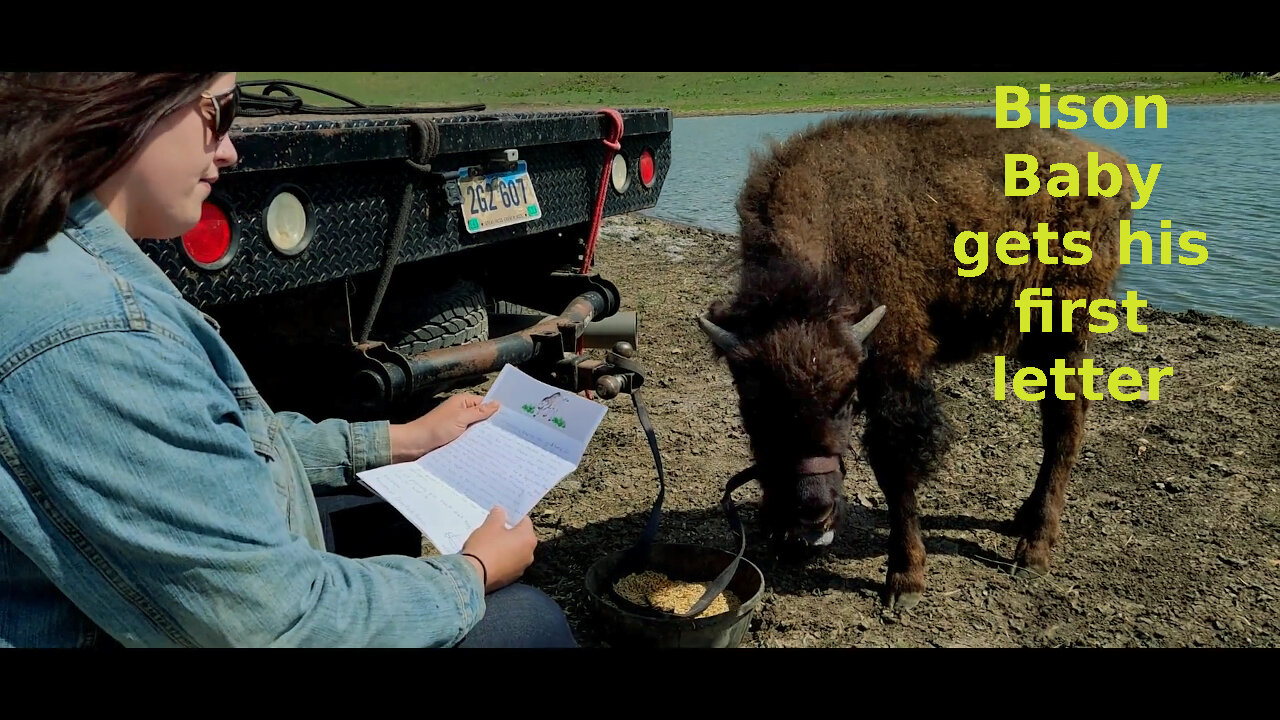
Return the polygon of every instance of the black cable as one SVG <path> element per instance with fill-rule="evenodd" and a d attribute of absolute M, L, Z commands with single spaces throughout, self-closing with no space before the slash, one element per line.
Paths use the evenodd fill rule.
<path fill-rule="evenodd" d="M 326 89 L 304 83 L 288 80 L 274 79 L 236 82 L 241 91 L 239 114 L 248 117 L 260 117 L 284 114 L 306 114 L 329 115 L 439 113 L 470 111 L 480 111 L 486 109 L 485 104 L 471 104 L 451 106 L 419 107 L 404 107 L 380 105 L 368 105 Z M 348 103 L 352 107 L 336 107 L 311 105 L 304 103 L 290 87 L 308 90 Z M 264 87 L 261 93 L 246 92 L 245 87 Z M 286 97 L 271 97 L 272 92 L 277 92 Z"/>

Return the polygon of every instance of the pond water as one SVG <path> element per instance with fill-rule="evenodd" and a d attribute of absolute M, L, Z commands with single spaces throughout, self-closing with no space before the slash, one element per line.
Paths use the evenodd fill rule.
<path fill-rule="evenodd" d="M 1129 122 L 1118 130 L 1105 130 L 1092 122 L 1073 132 L 1121 151 L 1147 177 L 1154 162 L 1162 165 L 1147 206 L 1134 211 L 1133 228 L 1152 235 L 1155 264 L 1122 266 L 1115 289 L 1119 295 L 1132 289 L 1151 306 L 1173 311 L 1188 309 L 1234 317 L 1251 323 L 1280 327 L 1280 245 L 1276 231 L 1280 217 L 1280 102 L 1210 105 L 1169 105 L 1167 129 L 1133 127 L 1131 103 Z M 836 113 L 786 114 L 675 118 L 673 132 L 673 163 L 658 205 L 645 215 L 730 233 L 739 231 L 733 203 L 746 175 L 751 150 L 764 147 L 766 136 L 782 138 Z M 1198 230 L 1206 234 L 1207 261 L 1197 266 L 1180 265 L 1177 238 L 1186 230 Z M 1159 265 L 1159 236 L 1162 220 L 1171 220 L 1174 265 Z M 994 107 L 948 111 L 996 116 Z M 1034 123 L 1039 111 L 1032 105 Z"/>

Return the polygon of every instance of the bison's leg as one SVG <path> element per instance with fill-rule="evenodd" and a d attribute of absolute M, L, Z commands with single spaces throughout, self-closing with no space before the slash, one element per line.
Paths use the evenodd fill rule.
<path fill-rule="evenodd" d="M 1049 570 L 1051 553 L 1059 538 L 1059 524 L 1070 476 L 1082 441 L 1085 415 L 1090 404 L 1082 391 L 1083 385 L 1077 373 L 1064 380 L 1064 397 L 1060 399 L 1056 391 L 1057 381 L 1049 373 L 1058 358 L 1063 358 L 1067 367 L 1079 369 L 1085 356 L 1084 349 L 1076 346 L 1058 354 L 1049 354 L 1038 348 L 1027 350 L 1023 363 L 1041 368 L 1049 380 L 1044 397 L 1039 403 L 1041 412 L 1043 456 L 1035 488 L 1016 515 L 1015 523 L 1021 536 L 1014 557 L 1018 576 L 1045 575 Z"/>
<path fill-rule="evenodd" d="M 887 573 L 884 600 L 889 609 L 908 610 L 919 601 L 925 589 L 925 548 L 920 534 L 916 489 L 932 472 L 936 458 L 946 449 L 948 429 L 928 376 L 914 377 L 901 372 L 877 371 L 864 366 L 859 394 L 866 409 L 866 428 L 863 443 L 870 466 L 887 500 L 890 530 Z"/>

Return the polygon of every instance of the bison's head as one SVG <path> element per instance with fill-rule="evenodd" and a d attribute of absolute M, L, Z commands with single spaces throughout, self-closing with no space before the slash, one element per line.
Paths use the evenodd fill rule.
<path fill-rule="evenodd" d="M 767 535 L 791 549 L 829 545 L 838 533 L 844 513 L 842 456 L 849 444 L 856 407 L 856 390 L 860 363 L 865 355 L 864 344 L 886 311 L 883 305 L 867 313 L 835 309 L 830 312 L 798 317 L 773 313 L 778 309 L 756 304 L 756 310 L 734 309 L 719 301 L 697 320 L 731 371 L 738 393 L 741 417 L 751 445 L 763 491 L 761 518 Z"/>

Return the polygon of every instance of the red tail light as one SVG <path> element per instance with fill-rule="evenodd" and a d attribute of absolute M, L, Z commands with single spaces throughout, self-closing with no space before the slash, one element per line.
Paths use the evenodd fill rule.
<path fill-rule="evenodd" d="M 215 269 L 224 265 L 230 259 L 232 244 L 232 225 L 225 212 L 217 204 L 205 202 L 202 209 L 202 217 L 196 227 L 182 236 L 182 245 L 188 256 L 197 264 L 208 269 Z"/>
<path fill-rule="evenodd" d="M 641 182 L 646 188 L 651 187 L 655 179 L 655 167 L 653 155 L 648 149 L 641 153 L 639 161 L 639 171 Z"/>

